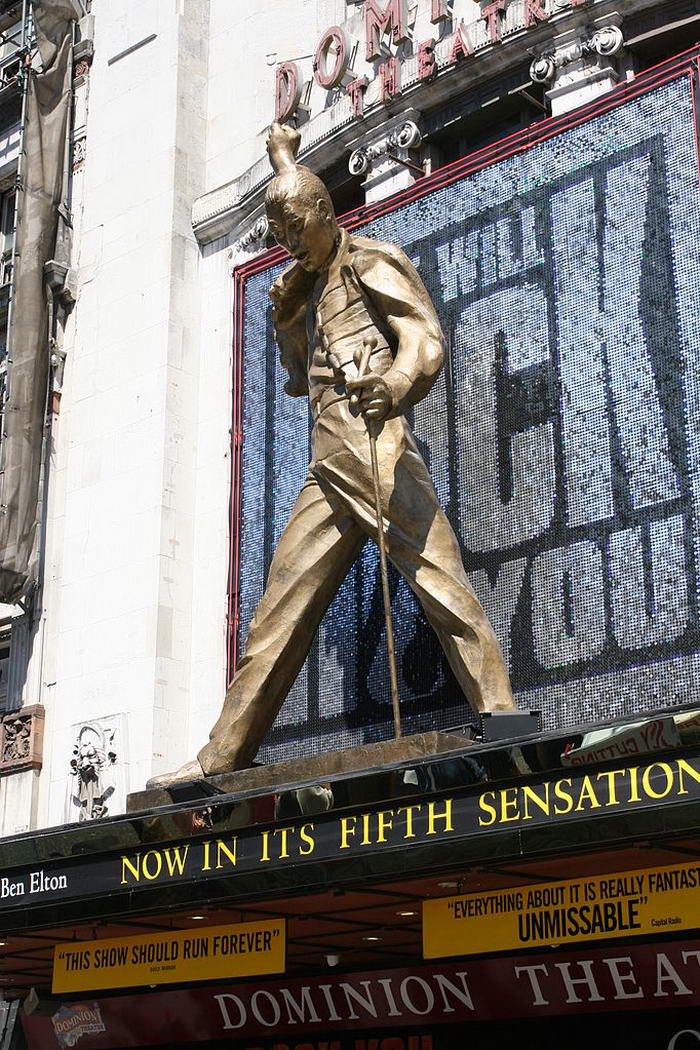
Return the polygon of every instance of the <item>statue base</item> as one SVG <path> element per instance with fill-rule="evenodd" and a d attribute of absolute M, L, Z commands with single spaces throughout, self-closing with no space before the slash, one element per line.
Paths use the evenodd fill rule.
<path fill-rule="evenodd" d="M 480 734 L 481 742 L 488 743 L 507 740 L 541 732 L 541 712 L 534 710 L 514 710 L 512 711 L 503 711 L 485 712 L 480 715 Z"/>
<path fill-rule="evenodd" d="M 196 801 L 213 795 L 244 792 L 264 788 L 276 788 L 310 780 L 318 781 L 335 775 L 380 768 L 392 763 L 421 758 L 467 747 L 474 742 L 467 737 L 455 734 L 432 731 L 395 739 L 362 745 L 338 751 L 330 751 L 267 765 L 254 766 L 248 769 L 208 776 L 204 779 L 177 783 L 173 785 L 134 792 L 127 796 L 127 812 L 136 812 L 176 803 Z"/>

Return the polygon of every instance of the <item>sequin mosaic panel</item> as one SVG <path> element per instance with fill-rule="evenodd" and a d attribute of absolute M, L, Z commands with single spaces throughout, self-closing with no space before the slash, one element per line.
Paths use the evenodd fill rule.
<path fill-rule="evenodd" d="M 684 75 L 577 127 L 380 217 L 355 232 L 400 244 L 417 265 L 439 311 L 449 345 L 447 364 L 428 398 L 415 408 L 413 423 L 441 502 L 459 538 L 468 572 L 500 638 L 520 705 L 541 708 L 546 727 L 589 721 L 696 699 L 700 645 L 698 602 L 700 507 L 700 220 L 695 124 L 689 76 Z M 368 543 L 325 617 L 312 651 L 260 756 L 268 760 L 392 736 L 383 616 L 376 549 Z M 280 267 L 250 277 L 245 285 L 243 470 L 240 590 L 241 645 L 262 589 L 274 547 L 307 472 L 310 430 L 307 402 L 287 397 L 272 335 L 267 290 Z M 391 573 L 404 728 L 407 732 L 463 725 L 471 716 L 433 633 L 406 582 Z"/>

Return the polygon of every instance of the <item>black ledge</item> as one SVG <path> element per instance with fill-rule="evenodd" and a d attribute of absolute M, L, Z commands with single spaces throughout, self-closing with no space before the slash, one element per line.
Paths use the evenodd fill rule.
<path fill-rule="evenodd" d="M 653 761 L 664 756 L 700 754 L 700 705 L 677 705 L 606 721 L 553 730 L 491 743 L 478 743 L 435 755 L 396 762 L 352 773 L 341 773 L 241 792 L 223 793 L 192 801 L 122 815 L 27 832 L 0 840 L 0 869 L 6 872 L 13 868 L 200 837 L 211 837 L 212 832 L 238 831 L 271 824 L 264 801 L 277 807 L 301 788 L 330 784 L 335 798 L 329 814 L 414 799 L 416 795 L 439 798 L 450 792 L 542 780 L 542 775 L 594 772 Z M 699 725 L 684 736 L 681 746 L 660 748 L 572 767 L 561 759 L 566 751 L 580 746 L 585 734 L 627 725 L 642 725 L 669 716 L 688 715 L 697 712 Z M 296 813 L 288 809 L 278 821 L 305 816 L 297 806 Z M 197 819 L 206 809 L 207 825 L 204 829 Z M 403 775 L 410 770 L 414 776 L 409 780 Z"/>

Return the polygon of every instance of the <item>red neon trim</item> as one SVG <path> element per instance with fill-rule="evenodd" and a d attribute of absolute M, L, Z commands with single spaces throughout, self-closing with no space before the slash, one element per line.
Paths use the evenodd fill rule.
<path fill-rule="evenodd" d="M 241 351 L 243 344 L 243 320 L 244 282 L 242 275 L 236 274 L 234 284 L 233 320 L 234 338 L 232 417 L 231 446 L 231 475 L 230 526 L 231 550 L 229 562 L 229 598 L 227 652 L 227 686 L 237 662 L 240 564 L 240 540 L 242 480 L 241 474 L 242 432 L 243 357 Z"/>
<path fill-rule="evenodd" d="M 698 184 L 700 190 L 700 116 L 698 100 L 698 85 L 700 82 L 700 59 L 699 57 L 690 73 L 692 100 L 693 116 L 695 132 L 695 138 L 696 158 L 698 166 Z"/>
<path fill-rule="evenodd" d="M 379 218 L 492 164 L 525 151 L 562 132 L 578 126 L 685 74 L 690 76 L 694 103 L 697 97 L 696 74 L 700 78 L 700 57 L 695 46 L 646 70 L 635 79 L 616 86 L 600 98 L 570 113 L 544 120 L 519 130 L 440 169 L 390 198 L 371 206 L 364 205 L 338 217 L 339 224 L 349 230 Z M 227 683 L 231 680 L 237 662 L 238 648 L 240 545 L 242 477 L 243 346 L 243 306 L 244 288 L 246 279 L 290 258 L 285 250 L 276 246 L 235 270 L 233 393 L 231 544 L 229 580 L 229 630 L 230 638 Z M 700 138 L 698 107 L 694 104 L 698 172 L 700 180 Z"/>
<path fill-rule="evenodd" d="M 231 560 L 231 586 L 230 591 L 232 603 L 229 624 L 231 653 L 230 666 L 235 668 L 237 660 L 237 635 L 235 623 L 239 596 L 239 575 L 238 571 L 240 545 L 238 539 L 238 529 L 241 516 L 240 509 L 240 500 L 242 488 L 237 456 L 238 450 L 239 409 L 240 391 L 239 364 L 241 355 L 236 354 L 233 364 L 233 386 L 231 448 L 233 484 L 231 510 L 232 515 L 231 528 L 231 535 L 234 539 L 234 547 L 235 559 Z M 235 322 L 237 345 L 242 346 L 243 342 L 242 319 L 243 288 L 240 280 L 236 280 Z"/>
<path fill-rule="evenodd" d="M 234 350 L 231 365 L 232 394 L 231 405 L 231 499 L 229 503 L 229 534 L 231 547 L 229 557 L 229 612 L 227 624 L 227 687 L 229 668 L 235 667 L 235 645 L 233 641 L 233 621 L 238 585 L 235 575 L 235 538 L 238 515 L 236 506 L 238 499 L 238 481 L 235 468 L 236 448 L 236 400 L 238 396 L 238 386 L 236 374 L 236 364 L 239 356 L 237 347 L 240 341 L 240 335 L 238 331 L 238 307 L 239 283 L 238 278 L 234 276 L 233 287 L 233 342 Z"/>

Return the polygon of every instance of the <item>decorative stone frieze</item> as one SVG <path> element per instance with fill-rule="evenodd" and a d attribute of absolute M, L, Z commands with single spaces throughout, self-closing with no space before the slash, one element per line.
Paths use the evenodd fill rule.
<path fill-rule="evenodd" d="M 29 769 L 40 769 L 42 765 L 44 719 L 44 708 L 39 705 L 31 705 L 4 716 L 0 722 L 0 775 L 19 772 Z"/>

